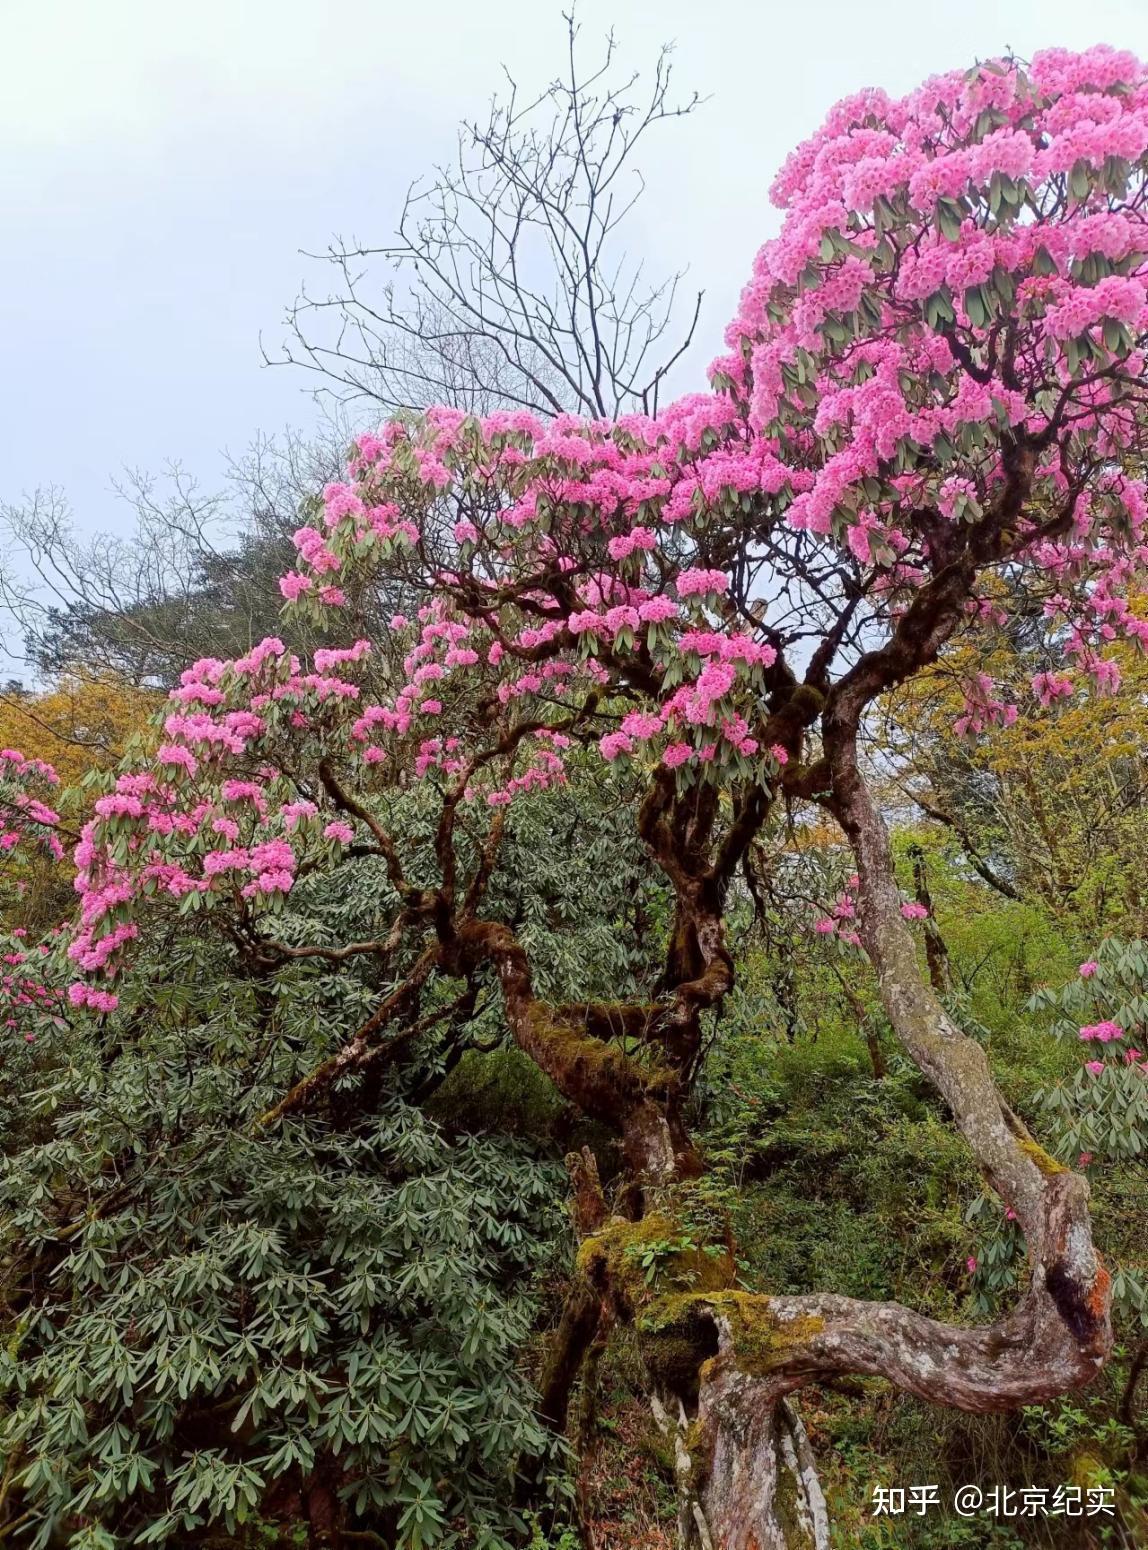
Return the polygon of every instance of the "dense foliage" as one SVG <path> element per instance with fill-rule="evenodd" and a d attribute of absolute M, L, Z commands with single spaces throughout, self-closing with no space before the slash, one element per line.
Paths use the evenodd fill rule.
<path fill-rule="evenodd" d="M 116 1012 L 96 1026 L 77 1021 L 63 994 L 64 954 L 25 957 L 43 991 L 21 1009 L 21 1043 L 6 1065 L 19 1106 L 0 1111 L 6 1162 L 0 1186 L 8 1261 L 2 1289 L 14 1330 L 3 1361 L 4 1449 L 20 1471 L 27 1542 L 52 1544 L 60 1523 L 87 1524 L 75 1543 L 193 1541 L 209 1525 L 333 1518 L 336 1493 L 347 1497 L 350 1520 L 370 1521 L 411 1546 L 476 1535 L 493 1546 L 515 1531 L 511 1468 L 524 1452 L 548 1454 L 521 1356 L 558 1225 L 558 1180 L 544 1153 L 476 1136 L 448 1136 L 424 1111 L 464 1050 L 502 1038 L 487 1005 L 430 1004 L 400 1074 L 377 1088 L 377 1107 L 264 1129 L 259 1119 L 293 1081 L 343 1042 L 372 1001 L 371 978 L 301 961 L 288 976 L 251 978 L 225 947 L 176 934 L 158 939 Z M 558 823 L 583 835 L 583 861 L 556 868 L 551 813 L 525 814 L 513 876 L 525 935 L 545 954 L 552 988 L 599 974 L 607 984 L 638 970 L 610 914 L 640 907 L 646 867 L 601 804 L 575 789 Z M 375 909 L 379 878 L 337 876 L 300 885 L 278 924 L 285 938 L 359 933 Z M 425 837 L 425 804 L 413 799 L 406 825 L 413 842 Z"/>
<path fill-rule="evenodd" d="M 1135 1419 L 1144 1268 L 1105 1210 L 1143 1185 L 1148 967 L 1125 813 L 1097 839 L 1093 787 L 1138 791 L 1139 670 L 1123 688 L 1127 735 L 1109 739 L 1124 659 L 1145 646 L 1148 77 L 1133 57 L 1098 49 L 991 62 L 894 101 L 872 91 L 839 105 L 776 181 L 783 231 L 761 251 L 707 393 L 613 420 L 435 408 L 362 435 L 294 538 L 285 634 L 186 667 L 151 742 L 96 785 L 74 852 L 79 917 L 63 936 L 14 947 L 5 984 L 20 1092 L 4 1123 L 4 1535 L 46 1550 L 305 1530 L 310 1543 L 500 1544 L 573 1516 L 589 1531 L 595 1404 L 605 1347 L 627 1352 L 669 1460 L 683 1545 L 826 1550 L 831 1503 L 856 1541 L 856 1508 L 821 1486 L 812 1443 L 848 1435 L 839 1396 L 870 1407 L 882 1382 L 910 1414 L 1015 1412 L 1012 1437 L 1050 1468 L 1066 1426 L 1095 1444 L 1086 1474 L 1120 1491 L 1120 1533 L 1143 1527 L 1143 1450 Z M 45 763 L 6 754 L 1 794 L 16 913 L 66 831 Z M 1024 774 L 1076 808 L 1080 832 L 1039 858 L 1012 791 Z M 567 1155 L 577 1252 L 556 1292 L 557 1146 Z M 1072 1412 L 1068 1395 L 1126 1373 L 1118 1416 Z M 519 1083 L 479 1119 L 481 1059 Z M 1064 772 L 1079 726 L 1099 745 L 1084 778 Z M 953 774 L 946 753 L 954 737 L 995 749 Z M 890 834 L 909 800 L 944 830 Z M 569 1446 L 582 1458 L 567 1499 L 559 1481 Z M 1113 917 L 1130 940 L 1096 941 Z"/>

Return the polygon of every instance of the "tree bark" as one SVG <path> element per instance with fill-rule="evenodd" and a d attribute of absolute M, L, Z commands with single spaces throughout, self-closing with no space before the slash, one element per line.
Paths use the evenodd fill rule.
<path fill-rule="evenodd" d="M 937 1391 L 927 1396 L 968 1408 L 993 1408 L 984 1402 L 995 1396 L 999 1407 L 1023 1402 L 1038 1389 L 1044 1398 L 1082 1386 L 1098 1373 L 1111 1347 L 1110 1280 L 1093 1247 L 1086 1180 L 1064 1168 L 1037 1145 L 997 1092 L 983 1047 L 957 1029 L 932 988 L 921 978 L 912 934 L 902 921 L 887 828 L 858 769 L 855 736 L 829 737 L 834 807 L 852 844 L 858 867 L 861 936 L 876 968 L 883 1003 L 898 1040 L 944 1098 L 983 1171 L 1004 1202 L 1016 1212 L 1027 1241 L 1032 1281 L 1018 1310 L 998 1326 L 990 1348 L 975 1353 L 969 1340 L 984 1339 L 989 1332 L 963 1332 L 956 1348 L 971 1360 L 964 1371 L 951 1371 L 946 1360 L 938 1362 L 926 1386 Z"/>
<path fill-rule="evenodd" d="M 682 1407 L 675 1423 L 660 1400 L 654 1400 L 654 1413 L 661 1430 L 674 1444 L 679 1503 L 678 1538 L 683 1550 L 829 1550 L 829 1518 L 812 1449 L 798 1414 L 786 1399 L 774 1400 L 760 1392 L 761 1385 L 735 1370 L 726 1370 L 720 1379 L 706 1386 L 697 1421 L 691 1426 Z"/>

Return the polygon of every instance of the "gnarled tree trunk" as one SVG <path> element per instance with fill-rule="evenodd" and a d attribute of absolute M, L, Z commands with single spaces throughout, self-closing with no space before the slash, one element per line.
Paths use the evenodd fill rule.
<path fill-rule="evenodd" d="M 825 1507 L 809 1445 L 789 1396 L 819 1379 L 851 1373 L 876 1376 L 932 1403 L 977 1412 L 1012 1408 L 1069 1393 L 1094 1378 L 1110 1350 L 1109 1279 L 1092 1246 L 1087 1183 L 1041 1150 L 995 1089 L 984 1050 L 956 1026 L 920 967 L 915 940 L 903 918 L 886 827 L 857 767 L 856 728 L 866 703 L 945 636 L 925 591 L 906 616 L 905 634 L 920 627 L 921 641 L 844 679 L 829 696 L 805 688 L 777 690 L 794 715 L 770 722 L 798 753 L 803 729 L 821 714 L 825 758 L 794 776 L 794 793 L 825 802 L 850 840 L 859 876 L 859 930 L 876 970 L 884 1010 L 903 1049 L 937 1088 L 990 1184 L 1014 1211 L 1027 1238 L 1031 1281 L 1013 1310 L 991 1325 L 969 1328 L 942 1323 L 893 1302 L 865 1302 L 828 1293 L 773 1297 L 740 1290 L 729 1228 L 696 1227 L 696 1183 L 704 1164 L 688 1131 L 685 1103 L 700 1053 L 702 1012 L 717 1007 L 733 983 L 733 965 L 723 934 L 724 891 L 773 801 L 771 791 L 753 787 L 720 840 L 716 797 L 701 787 L 678 793 L 669 770 L 655 776 L 639 817 L 640 833 L 675 891 L 675 918 L 660 996 L 649 1003 L 544 1003 L 535 993 L 529 955 L 508 924 L 478 914 L 499 836 L 493 827 L 476 879 L 458 899 L 446 819 L 440 827 L 444 883 L 440 890 L 413 891 L 394 867 L 408 911 L 435 934 L 405 985 L 390 995 L 349 1048 L 352 1060 L 432 965 L 471 984 L 487 968 L 497 977 L 508 1026 L 517 1042 L 566 1098 L 617 1135 L 628 1173 L 609 1211 L 591 1158 L 574 1159 L 574 1205 L 580 1245 L 576 1274 L 543 1383 L 542 1418 L 554 1431 L 566 1430 L 571 1395 L 587 1351 L 614 1319 L 635 1329 L 660 1423 L 674 1442 L 680 1498 L 679 1534 L 690 1550 L 823 1550 L 828 1540 Z M 298 1088 L 305 1100 L 330 1081 L 330 1063 Z"/>
<path fill-rule="evenodd" d="M 681 1405 L 675 1422 L 659 1399 L 653 1401 L 659 1427 L 673 1441 L 679 1498 L 678 1538 L 683 1550 L 829 1550 L 829 1519 L 813 1452 L 798 1414 L 788 1400 L 770 1397 L 766 1386 L 734 1368 L 705 1383 L 696 1422 L 691 1425 Z"/>
<path fill-rule="evenodd" d="M 603 1302 L 635 1327 L 655 1387 L 658 1422 L 674 1441 L 680 1499 L 679 1532 L 684 1545 L 706 1550 L 819 1550 L 829 1542 L 825 1508 L 809 1443 L 786 1396 L 817 1379 L 851 1372 L 885 1378 L 905 1391 L 944 1406 L 982 1413 L 1037 1403 L 1080 1388 L 1098 1373 L 1110 1349 L 1109 1278 L 1092 1245 L 1087 1183 L 1043 1152 L 997 1092 L 983 1048 L 956 1026 L 921 969 L 914 937 L 903 919 L 886 826 L 857 768 L 855 741 L 849 736 L 831 743 L 832 805 L 856 853 L 862 939 L 877 971 L 884 1010 L 902 1047 L 937 1087 L 991 1185 L 1016 1213 L 1029 1243 L 1030 1284 L 1013 1311 L 989 1326 L 961 1327 L 928 1318 L 896 1303 L 866 1302 L 830 1294 L 772 1297 L 736 1290 L 733 1253 L 687 1246 L 670 1257 L 653 1290 L 638 1267 L 643 1244 L 671 1241 L 686 1208 L 681 1167 L 666 1168 L 646 1186 L 641 1220 L 611 1217 L 586 1235 L 579 1257 L 580 1272 Z"/>

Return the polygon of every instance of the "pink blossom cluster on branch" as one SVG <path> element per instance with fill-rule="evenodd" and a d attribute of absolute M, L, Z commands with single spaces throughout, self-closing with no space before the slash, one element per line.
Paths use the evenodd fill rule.
<path fill-rule="evenodd" d="M 43 1017 L 58 1018 L 63 999 L 61 989 L 45 980 L 43 960 L 52 952 L 49 942 L 29 944 L 25 928 L 14 928 L 5 939 L 0 939 L 0 965 L 0 1023 L 8 1037 L 21 1032 L 26 1043 L 34 1044 L 37 1036 L 34 1025 Z"/>
<path fill-rule="evenodd" d="M 60 822 L 59 814 L 43 800 L 59 782 L 59 776 L 52 766 L 41 760 L 27 757 L 16 749 L 0 750 L 0 857 L 11 856 L 22 850 L 26 852 L 43 851 L 54 859 L 61 859 L 63 852 L 56 830 Z"/>
<path fill-rule="evenodd" d="M 615 421 L 437 409 L 357 438 L 344 480 L 325 489 L 321 514 L 294 535 L 299 565 L 280 583 L 289 607 L 360 637 L 346 649 L 319 653 L 308 670 L 273 639 L 235 663 L 201 661 L 185 674 L 154 767 L 122 778 L 101 802 L 77 852 L 83 923 L 72 952 L 85 972 L 111 969 L 136 930 L 135 902 L 158 893 L 194 910 L 224 898 L 240 913 L 276 908 L 301 873 L 368 835 L 313 774 L 331 760 L 368 796 L 431 780 L 459 799 L 492 808 L 563 781 L 567 739 L 595 741 L 603 759 L 669 769 L 677 779 L 800 789 L 803 728 L 770 708 L 811 655 L 839 671 L 895 628 L 926 579 L 963 567 L 975 584 L 966 627 L 1008 622 L 999 602 L 975 592 L 976 577 L 1007 568 L 1014 596 L 1042 596 L 1049 645 L 1106 691 L 1119 682 L 1107 645 L 1148 640 L 1128 594 L 1148 564 L 1144 371 L 1148 344 L 1148 76 L 1134 57 L 1101 49 L 996 61 L 936 79 L 899 101 L 871 91 L 841 103 L 784 168 L 773 193 L 785 213 L 781 234 L 761 249 L 707 392 Z M 960 728 L 972 734 L 1017 716 L 985 677 L 972 682 Z M 1044 705 L 1066 697 L 1073 681 L 1053 668 L 1032 689 Z M 404 610 L 378 628 L 380 588 Z"/>
<path fill-rule="evenodd" d="M 861 948 L 862 941 L 856 926 L 858 915 L 857 896 L 861 881 L 857 874 L 853 874 L 847 879 L 844 887 L 828 910 L 814 921 L 814 930 L 816 934 L 826 938 L 834 938 L 849 948 Z M 906 900 L 900 904 L 900 914 L 906 921 L 913 922 L 928 919 L 929 911 L 926 906 L 915 900 Z"/>

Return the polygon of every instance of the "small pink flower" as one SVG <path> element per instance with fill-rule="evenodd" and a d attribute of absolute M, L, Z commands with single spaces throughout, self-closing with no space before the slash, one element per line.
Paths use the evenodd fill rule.
<path fill-rule="evenodd" d="M 1097 962 L 1093 960 L 1089 960 L 1080 964 L 1078 974 L 1083 978 L 1088 979 L 1094 976 L 1097 972 L 1098 966 Z"/>
<path fill-rule="evenodd" d="M 170 767 L 182 767 L 187 770 L 189 774 L 194 775 L 197 769 L 197 760 L 188 748 L 181 745 L 168 744 L 162 746 L 158 749 L 156 757 L 160 763 Z"/>
<path fill-rule="evenodd" d="M 975 1256 L 970 1255 L 966 1261 L 967 1270 L 970 1275 L 975 1273 L 978 1267 L 978 1262 Z"/>
<path fill-rule="evenodd" d="M 1085 1068 L 1091 1075 L 1096 1076 L 1100 1075 L 1104 1069 L 1104 1062 L 1097 1060 L 1086 1062 Z"/>
<path fill-rule="evenodd" d="M 662 623 L 677 617 L 679 612 L 678 605 L 670 599 L 660 595 L 649 599 L 641 604 L 638 609 L 640 621 L 650 623 Z"/>

